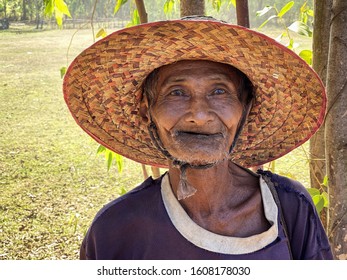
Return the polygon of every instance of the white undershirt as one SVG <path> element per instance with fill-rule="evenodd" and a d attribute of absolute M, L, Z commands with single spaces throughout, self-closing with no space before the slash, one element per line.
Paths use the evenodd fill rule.
<path fill-rule="evenodd" d="M 267 231 L 248 237 L 232 237 L 220 235 L 207 230 L 198 225 L 189 217 L 176 198 L 172 191 L 169 180 L 168 174 L 165 174 L 162 180 L 161 189 L 162 198 L 167 212 L 173 224 L 183 237 L 195 245 L 206 250 L 218 253 L 227 254 L 245 254 L 257 251 L 272 243 L 278 237 L 278 228 L 277 221 L 278 209 L 273 197 L 265 181 L 260 176 L 260 187 L 265 216 L 271 226 Z"/>

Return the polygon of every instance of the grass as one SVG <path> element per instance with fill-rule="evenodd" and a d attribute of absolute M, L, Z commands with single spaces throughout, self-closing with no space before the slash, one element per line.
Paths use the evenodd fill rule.
<path fill-rule="evenodd" d="M 63 101 L 59 68 L 66 65 L 66 51 L 73 32 L 69 30 L 61 31 L 25 32 L 0 32 L 0 69 L 0 186 L 1 190 L 0 205 L 0 259 L 77 259 L 79 246 L 85 232 L 93 217 L 101 206 L 119 195 L 121 187 L 128 189 L 142 181 L 140 165 L 125 160 L 124 172 L 120 176 L 114 168 L 107 172 L 105 160 L 95 154 L 98 146 L 74 122 Z M 91 43 L 91 32 L 81 31 L 76 37 L 71 49 L 71 59 L 81 50 Z"/>
<path fill-rule="evenodd" d="M 67 109 L 62 96 L 62 82 L 59 69 L 71 62 L 74 56 L 92 43 L 92 35 L 90 31 L 80 31 L 75 35 L 67 59 L 66 54 L 74 30 L 35 31 L 30 29 L 14 29 L 0 32 L 0 108 L 0 259 L 14 260 L 19 259 L 77 259 L 80 245 L 84 235 L 97 211 L 106 203 L 119 196 L 124 189 L 130 189 L 142 181 L 141 165 L 125 159 L 123 172 L 119 175 L 114 166 L 108 173 L 105 160 L 96 154 L 98 144 L 93 141 L 76 125 Z M 296 178 L 308 185 L 308 169 L 303 151 L 299 149 L 276 162 L 278 171 L 284 173 L 297 173 Z"/>

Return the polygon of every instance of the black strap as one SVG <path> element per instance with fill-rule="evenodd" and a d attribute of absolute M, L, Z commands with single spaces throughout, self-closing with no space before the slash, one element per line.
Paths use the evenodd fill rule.
<path fill-rule="evenodd" d="M 288 250 L 289 250 L 290 257 L 293 261 L 293 256 L 290 242 L 288 232 L 287 225 L 283 215 L 283 209 L 278 195 L 277 190 L 270 178 L 263 173 L 262 172 L 262 176 L 263 178 L 266 182 L 274 198 L 276 204 L 280 212 L 280 220 L 283 227 L 284 233 L 286 237 L 287 241 Z"/>

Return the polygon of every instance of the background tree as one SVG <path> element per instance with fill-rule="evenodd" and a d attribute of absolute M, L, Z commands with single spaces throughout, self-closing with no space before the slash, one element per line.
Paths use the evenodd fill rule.
<path fill-rule="evenodd" d="M 27 14 L 27 0 L 22 0 L 22 13 L 21 20 L 26 20 L 28 19 Z"/>
<path fill-rule="evenodd" d="M 8 0 L 3 0 L 1 1 L 0 2 L 0 17 L 8 18 L 7 17 L 7 4 Z"/>
<path fill-rule="evenodd" d="M 329 182 L 329 194 L 330 200 L 328 228 L 328 233 L 335 257 L 338 259 L 347 259 L 347 163 L 347 75 L 347 64 L 345 63 L 347 60 L 347 2 L 344 0 L 333 0 L 330 39 L 330 46 L 327 76 L 328 107 L 326 119 L 325 131 L 327 171 Z"/>
<path fill-rule="evenodd" d="M 180 13 L 181 17 L 193 15 L 205 15 L 205 1 L 203 0 L 181 0 L 180 3 Z"/>
<path fill-rule="evenodd" d="M 312 46 L 314 55 L 313 56 L 312 66 L 320 77 L 326 86 L 327 74 L 327 68 L 329 51 L 330 21 L 332 9 L 332 0 L 327 0 L 325 1 L 314 1 L 314 8 L 315 14 L 313 38 L 313 42 Z M 326 175 L 325 148 L 325 123 L 317 132 L 310 140 L 310 176 L 311 187 L 320 190 L 327 187 L 322 185 L 322 184 Z M 326 209 L 324 209 L 321 214 L 322 222 L 326 230 L 327 228 L 327 216 Z"/>

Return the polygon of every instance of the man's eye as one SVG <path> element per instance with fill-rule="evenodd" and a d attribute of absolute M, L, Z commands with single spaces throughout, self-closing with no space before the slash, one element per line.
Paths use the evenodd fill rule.
<path fill-rule="evenodd" d="M 212 92 L 212 94 L 217 95 L 221 95 L 226 93 L 226 90 L 218 88 L 216 89 Z"/>
<path fill-rule="evenodd" d="M 181 96 L 185 95 L 184 91 L 179 89 L 175 90 L 174 90 L 170 92 L 170 95 L 175 96 Z"/>

